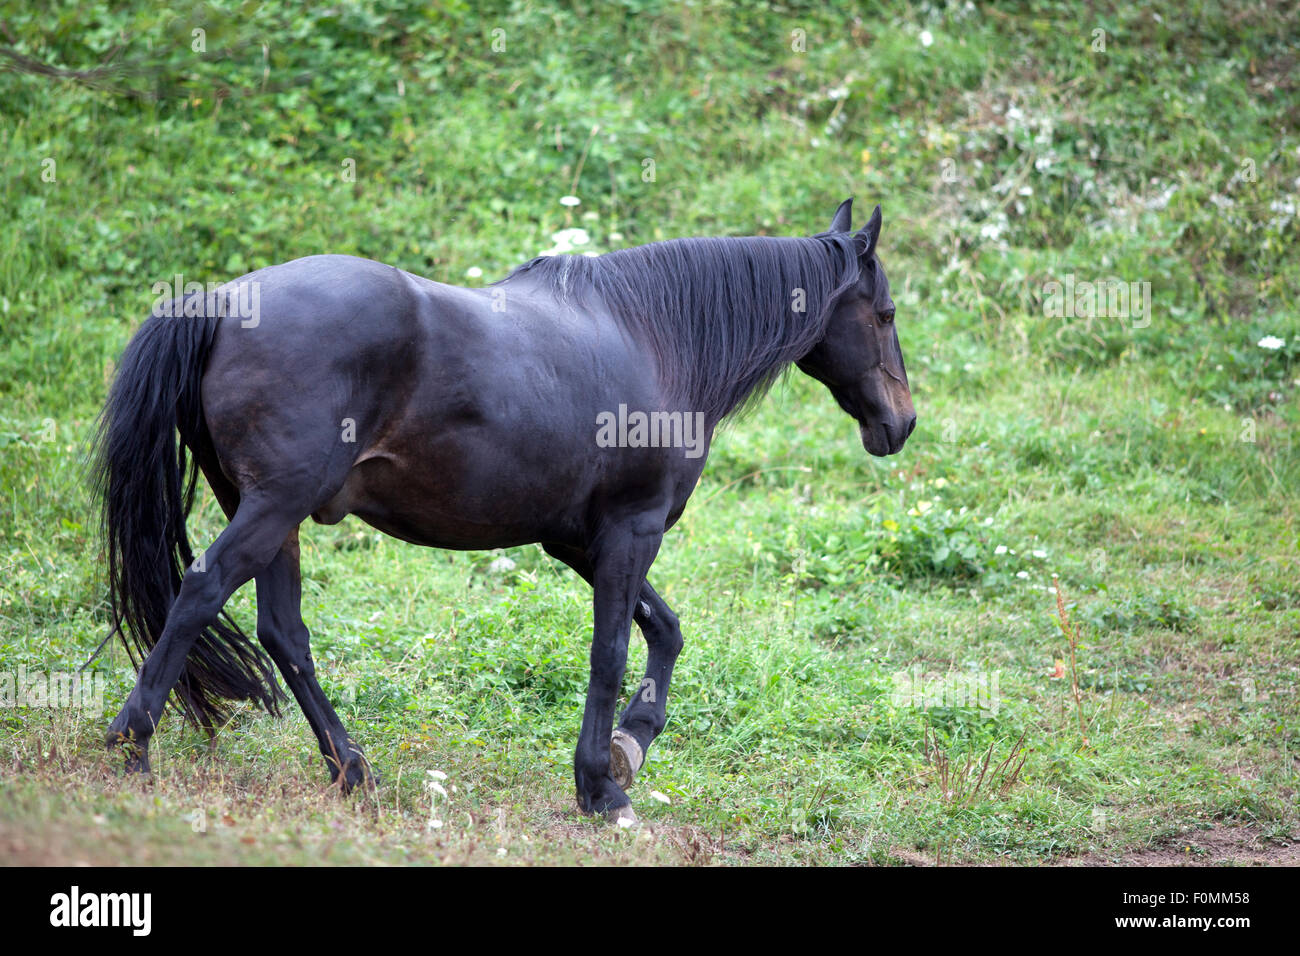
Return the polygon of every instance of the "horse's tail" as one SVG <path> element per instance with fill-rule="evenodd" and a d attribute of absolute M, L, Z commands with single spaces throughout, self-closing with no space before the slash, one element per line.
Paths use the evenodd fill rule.
<path fill-rule="evenodd" d="M 102 531 L 106 545 L 111 620 L 133 663 L 141 662 L 160 637 L 186 569 L 195 562 L 184 526 L 195 496 L 198 468 L 191 451 L 213 448 L 201 405 L 200 383 L 219 317 L 196 297 L 186 297 L 156 311 L 144 322 L 125 350 L 99 422 L 93 480 L 102 504 Z M 266 654 L 223 611 L 217 621 L 204 629 L 190 651 L 174 699 L 187 719 L 211 733 L 229 717 L 222 700 L 255 700 L 274 713 L 282 697 Z"/>

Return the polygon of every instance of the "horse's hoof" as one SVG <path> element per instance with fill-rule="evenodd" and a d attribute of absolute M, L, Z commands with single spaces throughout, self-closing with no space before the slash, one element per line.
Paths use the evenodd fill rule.
<path fill-rule="evenodd" d="M 342 773 L 332 770 L 331 786 L 336 786 L 344 797 L 358 792 L 375 791 L 381 780 L 380 775 L 374 772 L 364 760 L 359 759 L 346 765 Z"/>
<path fill-rule="evenodd" d="M 637 817 L 630 804 L 606 810 L 603 815 L 606 822 L 621 828 L 629 828 L 637 825 L 638 821 Z"/>
<path fill-rule="evenodd" d="M 610 774 L 621 790 L 630 789 L 636 774 L 644 763 L 644 751 L 634 737 L 621 729 L 614 729 L 610 744 Z"/>
<path fill-rule="evenodd" d="M 139 744 L 132 736 L 111 730 L 106 735 L 105 743 L 108 750 L 112 751 L 115 747 L 120 747 L 124 763 L 124 772 L 129 775 L 136 774 L 148 775 L 151 771 L 147 749 Z"/>

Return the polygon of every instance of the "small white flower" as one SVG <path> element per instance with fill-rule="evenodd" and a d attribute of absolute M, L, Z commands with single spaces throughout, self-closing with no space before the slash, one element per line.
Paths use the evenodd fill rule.
<path fill-rule="evenodd" d="M 1144 200 L 1142 204 L 1147 210 L 1161 210 L 1167 207 L 1169 202 L 1178 189 L 1178 185 L 1170 185 L 1161 193 L 1153 197 Z"/>
<path fill-rule="evenodd" d="M 1270 350 L 1278 350 L 1285 346 L 1285 340 L 1270 335 L 1262 338 L 1257 344 L 1259 347 Z"/>
<path fill-rule="evenodd" d="M 919 38 L 922 46 L 928 48 L 933 44 L 934 38 L 931 32 L 927 30 L 924 30 L 920 33 Z"/>
<path fill-rule="evenodd" d="M 499 847 L 496 853 L 497 857 L 503 857 L 507 856 L 507 848 L 503 847 Z"/>
<path fill-rule="evenodd" d="M 1016 577 L 1022 579 L 1028 579 L 1030 575 L 1028 571 L 1021 571 L 1017 572 Z"/>
<path fill-rule="evenodd" d="M 575 207 L 580 205 L 581 201 L 578 197 L 571 195 L 567 195 L 559 199 L 560 204 L 569 207 Z"/>
<path fill-rule="evenodd" d="M 483 270 L 479 267 L 473 266 L 466 269 L 466 275 L 471 278 L 477 278 L 483 276 Z"/>
<path fill-rule="evenodd" d="M 580 228 L 567 228 L 554 233 L 551 238 L 558 250 L 566 251 L 575 246 L 584 245 L 591 241 L 588 232 Z"/>
<path fill-rule="evenodd" d="M 664 804 L 670 804 L 671 802 L 670 798 L 665 794 L 659 791 L 655 790 L 650 792 L 650 797 Z"/>
<path fill-rule="evenodd" d="M 1000 545 L 995 548 L 995 555 L 1002 555 L 1007 553 L 1007 547 L 1003 545 Z"/>
<path fill-rule="evenodd" d="M 436 780 L 442 781 L 447 779 L 447 775 L 445 772 L 438 770 L 430 770 L 426 772 L 428 776 Z"/>
<path fill-rule="evenodd" d="M 1042 559 L 1042 558 L 1046 558 L 1047 554 L 1045 550 L 1036 549 L 1031 552 L 1034 557 Z"/>
<path fill-rule="evenodd" d="M 448 797 L 448 791 L 439 783 L 435 781 L 431 781 L 427 785 L 430 790 L 444 797 Z"/>
<path fill-rule="evenodd" d="M 494 574 L 504 574 L 515 569 L 517 563 L 507 556 L 501 556 L 492 561 L 489 566 L 489 571 Z"/>
<path fill-rule="evenodd" d="M 614 231 L 609 234 L 608 238 L 610 242 L 619 242 L 623 240 L 625 236 L 620 232 Z"/>

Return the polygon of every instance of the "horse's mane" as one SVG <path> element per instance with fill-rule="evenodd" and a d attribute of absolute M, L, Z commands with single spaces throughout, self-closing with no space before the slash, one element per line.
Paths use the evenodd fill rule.
<path fill-rule="evenodd" d="M 568 255 L 537 258 L 515 269 L 506 279 L 525 274 L 548 283 L 560 301 L 579 300 L 595 292 L 615 317 L 652 355 L 667 394 L 687 410 L 702 411 L 713 421 L 751 405 L 791 362 L 806 355 L 823 336 L 836 299 L 859 278 L 860 266 L 853 236 L 846 233 L 811 237 L 681 238 L 625 249 L 596 257 Z"/>

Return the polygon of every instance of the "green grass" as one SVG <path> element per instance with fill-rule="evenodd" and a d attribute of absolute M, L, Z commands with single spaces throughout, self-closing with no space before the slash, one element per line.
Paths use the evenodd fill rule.
<path fill-rule="evenodd" d="M 586 586 L 535 548 L 512 550 L 513 570 L 492 570 L 495 556 L 414 549 L 356 522 L 303 528 L 304 609 L 323 686 L 384 779 L 377 793 L 344 802 L 331 792 L 305 720 L 240 711 L 215 745 L 170 719 L 155 737 L 153 780 L 123 780 L 99 741 L 134 677 L 116 646 L 91 665 L 106 683 L 102 709 L 0 709 L 0 858 L 29 862 L 1031 863 L 1132 857 L 1212 830 L 1241 835 L 1265 853 L 1295 840 L 1300 534 L 1296 524 L 1300 157 L 1293 29 L 1265 5 L 1192 3 L 1176 17 L 1119 4 L 988 8 L 828 5 L 626 3 L 567 12 L 541 5 L 415 4 L 388 0 L 291 13 L 279 4 L 213 4 L 167 17 L 120 3 L 3 9 L 6 43 L 45 63 L 86 69 L 127 36 L 113 90 L 8 71 L 0 80 L 0 672 L 76 670 L 107 632 L 103 572 L 82 458 L 114 361 L 165 280 L 217 278 L 325 250 L 365 255 L 457 285 L 487 282 L 550 245 L 555 230 L 581 225 L 596 252 L 678 235 L 813 234 L 847 194 L 885 207 L 881 256 L 890 275 L 920 423 L 900 457 L 871 460 L 829 394 L 796 373 L 717 440 L 701 486 L 651 572 L 687 637 L 669 701 L 670 721 L 630 796 L 646 827 L 623 833 L 577 815 L 570 760 L 585 690 L 591 604 Z M 1151 283 L 1152 321 L 1051 317 L 1044 284 L 1068 275 Z M 898 692 L 917 673 L 934 693 L 997 679 L 997 708 Z M 1051 588 L 1056 574 L 1080 631 L 1077 706 Z M 991 746 L 992 763 L 1025 757 L 1016 779 L 965 798 Z M 224 524 L 206 492 L 192 520 L 192 538 L 208 542 Z M 431 830 L 429 770 L 449 775 Z M 255 620 L 251 586 L 230 602 L 238 621 Z M 634 632 L 628 674 L 639 675 L 645 648 Z M 202 26 L 208 52 L 191 52 L 191 29 Z M 940 768 L 963 777 L 944 792 Z"/>

